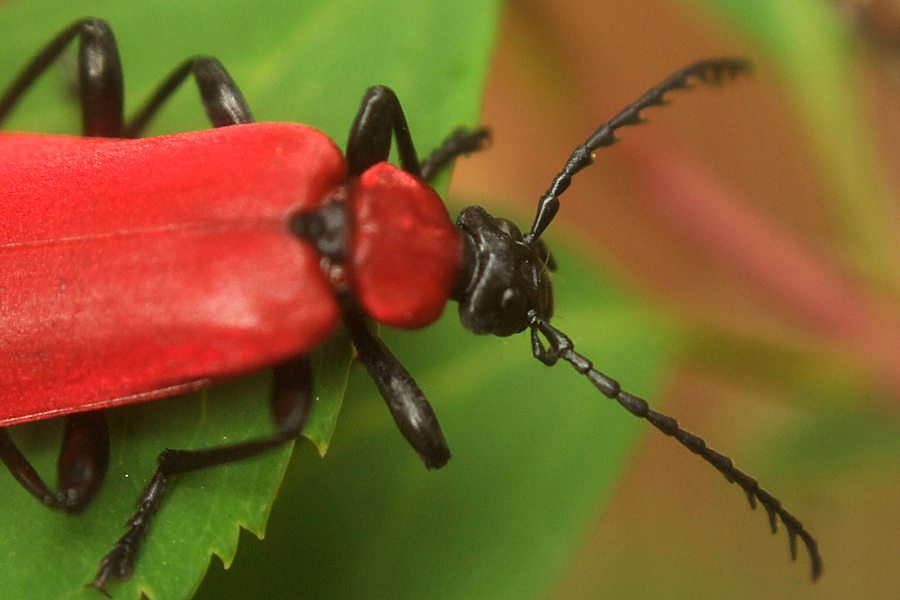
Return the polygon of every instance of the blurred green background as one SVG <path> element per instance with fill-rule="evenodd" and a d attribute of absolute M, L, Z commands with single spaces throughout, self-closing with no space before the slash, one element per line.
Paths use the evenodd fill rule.
<path fill-rule="evenodd" d="M 378 82 L 393 86 L 404 104 L 420 154 L 428 151 L 456 124 L 488 123 L 495 134 L 490 150 L 459 163 L 448 195 L 452 213 L 472 202 L 528 225 L 537 199 L 573 147 L 606 118 L 670 72 L 697 58 L 738 54 L 754 61 L 755 73 L 726 87 L 671 94 L 672 106 L 645 112 L 650 124 L 622 131 L 623 143 L 600 152 L 596 166 L 579 175 L 546 239 L 559 257 L 557 322 L 599 366 L 737 462 L 798 515 L 819 540 L 826 573 L 811 586 L 804 549 L 792 566 L 783 530 L 773 538 L 763 514 L 749 512 L 742 493 L 689 453 L 604 399 L 564 365 L 550 370 L 531 358 L 527 338 L 479 339 L 462 331 L 451 306 L 441 323 L 423 332 L 383 331 L 384 338 L 430 395 L 455 455 L 446 469 L 427 473 L 403 441 L 362 369 L 353 367 L 336 430 L 324 460 L 304 441 L 286 467 L 287 454 L 180 480 L 152 531 L 134 581 L 110 587 L 115 597 L 183 598 L 200 584 L 210 548 L 230 561 L 239 522 L 260 532 L 283 472 L 287 469 L 262 542 L 245 532 L 229 572 L 215 558 L 197 597 L 366 598 L 897 597 L 891 569 L 899 554 L 897 404 L 900 397 L 900 163 L 900 71 L 895 47 L 824 0 L 629 0 L 541 2 L 419 2 L 195 2 L 153 7 L 136 2 L 7 2 L 0 4 L 0 64 L 4 81 L 50 36 L 76 17 L 91 14 L 109 19 L 120 41 L 131 108 L 181 59 L 198 51 L 219 56 L 242 87 L 258 119 L 306 121 L 343 140 L 364 87 Z M 111 479 L 93 507 L 77 519 L 46 513 L 1 473 L 0 492 L 9 517 L 0 524 L 6 556 L 0 571 L 11 597 L 97 597 L 80 589 L 119 530 L 159 448 L 241 437 L 226 425 L 199 433 L 211 420 L 266 430 L 264 378 L 193 398 L 119 410 Z M 76 110 L 65 98 L 64 68 L 51 75 L 15 116 L 10 128 L 75 132 Z M 16 433 L 45 472 L 51 472 L 57 440 L 53 423 L 22 427 Z M 190 90 L 159 118 L 155 133 L 206 126 Z M 333 366 L 322 403 L 337 408 L 347 372 L 344 360 L 318 357 Z"/>

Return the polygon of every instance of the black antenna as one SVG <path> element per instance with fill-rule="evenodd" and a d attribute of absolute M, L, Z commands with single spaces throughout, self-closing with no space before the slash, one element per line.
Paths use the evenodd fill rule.
<path fill-rule="evenodd" d="M 734 466 L 730 458 L 708 447 L 703 439 L 681 428 L 675 419 L 651 410 L 645 400 L 622 390 L 618 382 L 595 369 L 591 361 L 575 351 L 572 340 L 533 310 L 528 313 L 534 357 L 551 367 L 561 358 L 570 364 L 580 373 L 586 376 L 597 389 L 606 396 L 615 400 L 632 414 L 648 421 L 659 430 L 675 439 L 691 451 L 700 456 L 724 475 L 729 482 L 738 484 L 746 494 L 751 507 L 755 509 L 758 500 L 765 508 L 773 534 L 777 531 L 777 518 L 781 519 L 788 532 L 791 558 L 796 561 L 797 550 L 796 537 L 800 537 L 804 543 L 810 556 L 812 580 L 816 580 L 822 573 L 822 561 L 816 541 L 797 518 L 783 508 L 779 500 L 760 487 L 756 480 Z M 538 334 L 544 336 L 548 343 L 545 348 Z"/>
<path fill-rule="evenodd" d="M 529 233 L 524 236 L 524 243 L 529 244 L 539 237 L 552 221 L 559 208 L 559 198 L 569 186 L 573 176 L 593 162 L 592 153 L 599 148 L 612 145 L 617 139 L 614 133 L 619 128 L 644 122 L 639 111 L 652 106 L 663 105 L 667 102 L 663 97 L 667 91 L 679 89 L 686 89 L 690 87 L 689 80 L 694 77 L 704 83 L 717 84 L 751 70 L 751 64 L 743 58 L 723 58 L 698 61 L 674 73 L 661 83 L 646 92 L 634 102 L 623 109 L 609 121 L 598 128 L 585 142 L 574 149 L 561 171 L 557 174 L 549 188 L 540 198 L 534 222 Z"/>

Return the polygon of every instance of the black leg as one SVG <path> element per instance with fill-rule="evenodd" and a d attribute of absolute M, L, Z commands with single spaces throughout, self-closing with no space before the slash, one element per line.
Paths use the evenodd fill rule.
<path fill-rule="evenodd" d="M 94 496 L 101 485 L 107 471 L 109 455 L 109 437 L 106 419 L 102 410 L 66 416 L 65 421 L 65 431 L 61 450 L 58 461 L 58 492 L 52 492 L 12 440 L 6 429 L 0 429 L 0 458 L 20 484 L 41 503 L 53 509 L 74 513 L 84 508 Z"/>
<path fill-rule="evenodd" d="M 490 132 L 485 128 L 470 130 L 463 128 L 459 128 L 443 141 L 441 145 L 437 148 L 425 159 L 420 164 L 419 176 L 423 179 L 430 182 L 442 169 L 455 159 L 462 155 L 466 155 L 481 150 L 490 136 Z"/>
<path fill-rule="evenodd" d="M 157 468 L 144 488 L 137 502 L 138 508 L 128 521 L 128 530 L 116 543 L 113 549 L 102 559 L 96 576 L 89 585 L 105 593 L 109 579 L 127 579 L 132 573 L 141 542 L 148 530 L 153 517 L 158 510 L 173 476 L 226 464 L 258 455 L 281 445 L 298 437 L 313 401 L 311 368 L 307 358 L 303 357 L 281 364 L 275 368 L 271 407 L 277 430 L 274 436 L 221 447 L 201 450 L 166 450 L 159 455 Z"/>
<path fill-rule="evenodd" d="M 365 323 L 362 314 L 355 310 L 345 310 L 344 321 L 359 354 L 368 371 L 386 402 L 402 434 L 413 447 L 428 468 L 439 468 L 445 465 L 450 457 L 450 452 L 436 416 L 427 399 L 410 374 L 376 336 L 371 333 Z"/>
<path fill-rule="evenodd" d="M 623 390 L 618 382 L 595 369 L 590 360 L 575 351 L 572 340 L 532 311 L 530 318 L 532 348 L 534 356 L 546 365 L 552 366 L 561 358 L 583 375 L 604 395 L 615 400 L 632 414 L 646 420 L 663 433 L 674 438 L 689 450 L 698 455 L 715 468 L 731 483 L 737 483 L 745 493 L 751 506 L 755 509 L 757 501 L 762 504 L 767 512 L 772 532 L 776 532 L 777 518 L 781 520 L 787 530 L 792 560 L 796 558 L 796 540 L 798 536 L 804 543 L 810 556 L 812 579 L 818 578 L 822 570 L 822 561 L 816 541 L 795 516 L 783 508 L 779 500 L 760 487 L 756 480 L 734 466 L 730 458 L 708 447 L 701 438 L 681 428 L 675 419 L 652 410 L 646 401 Z M 539 334 L 544 336 L 549 344 L 546 348 L 540 339 Z"/>
<path fill-rule="evenodd" d="M 123 130 L 123 77 L 116 43 L 109 25 L 102 20 L 90 18 L 78 21 L 59 34 L 28 64 L 8 88 L 0 100 L 0 122 L 2 122 L 36 79 L 55 61 L 72 40 L 79 38 L 78 72 L 83 135 L 90 136 L 119 137 Z"/>
<path fill-rule="evenodd" d="M 395 93 L 387 86 L 374 86 L 367 89 L 363 97 L 360 108 L 352 125 L 347 144 L 346 155 L 351 175 L 358 175 L 376 163 L 388 160 L 390 151 L 392 133 L 396 136 L 398 151 L 402 168 L 407 171 L 416 175 L 420 175 L 420 167 L 403 110 Z"/>
<path fill-rule="evenodd" d="M 222 64 L 216 58 L 199 56 L 187 60 L 175 69 L 160 85 L 143 107 L 125 128 L 124 137 L 139 137 L 150 121 L 158 112 L 164 103 L 189 75 L 193 75 L 201 97 L 201 101 L 209 119 L 214 127 L 248 123 L 253 122 L 253 117 L 241 92 Z"/>

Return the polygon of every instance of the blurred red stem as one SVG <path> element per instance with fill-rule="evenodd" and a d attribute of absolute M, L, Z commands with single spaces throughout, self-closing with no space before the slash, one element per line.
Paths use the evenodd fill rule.
<path fill-rule="evenodd" d="M 699 165 L 668 153 L 664 155 L 645 148 L 637 152 L 641 185 L 645 186 L 644 200 L 654 204 L 653 209 L 664 214 L 673 228 L 677 229 L 711 260 L 719 262 L 738 278 L 748 282 L 777 310 L 807 330 L 844 346 L 865 363 L 890 390 L 900 396 L 900 324 L 898 318 L 864 288 L 862 283 L 854 281 L 837 266 L 773 223 L 751 211 L 751 203 L 743 201 L 739 194 L 714 179 Z"/>

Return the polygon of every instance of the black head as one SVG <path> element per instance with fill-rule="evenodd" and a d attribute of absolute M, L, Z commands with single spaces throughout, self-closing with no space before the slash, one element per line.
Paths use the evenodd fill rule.
<path fill-rule="evenodd" d="M 547 273 L 555 268 L 546 247 L 539 238 L 553 220 L 560 206 L 559 197 L 569 186 L 574 175 L 593 162 L 593 152 L 616 141 L 614 132 L 621 127 L 642 122 L 640 111 L 651 106 L 663 104 L 665 92 L 686 87 L 691 78 L 715 84 L 750 68 L 744 59 L 725 59 L 702 60 L 677 72 L 647 92 L 591 134 L 586 141 L 575 148 L 564 166 L 541 197 L 532 228 L 525 235 L 508 220 L 494 218 L 481 207 L 468 207 L 458 216 L 457 225 L 464 241 L 463 265 L 453 296 L 460 304 L 459 313 L 464 326 L 474 332 L 507 336 L 530 328 L 533 356 L 550 367 L 562 360 L 588 379 L 602 394 L 616 401 L 632 414 L 643 419 L 699 456 L 744 490 L 753 508 L 758 502 L 766 509 L 773 532 L 778 517 L 787 528 L 792 555 L 796 556 L 796 540 L 800 537 L 809 552 L 813 580 L 821 574 L 822 564 L 816 541 L 796 517 L 787 511 L 775 497 L 759 487 L 757 481 L 736 467 L 728 457 L 709 448 L 702 439 L 680 427 L 676 420 L 651 409 L 646 401 L 623 390 L 616 380 L 596 369 L 589 359 L 575 350 L 573 340 L 550 323 L 553 309 L 552 289 Z"/>
<path fill-rule="evenodd" d="M 553 294 L 548 272 L 555 267 L 544 243 L 539 238 L 527 241 L 517 226 L 508 220 L 494 217 L 480 206 L 470 206 L 462 211 L 456 222 L 464 242 L 463 267 L 453 296 L 459 303 L 459 315 L 464 326 L 475 333 L 507 336 L 525 330 L 531 323 L 529 313 L 549 320 L 553 311 Z"/>

